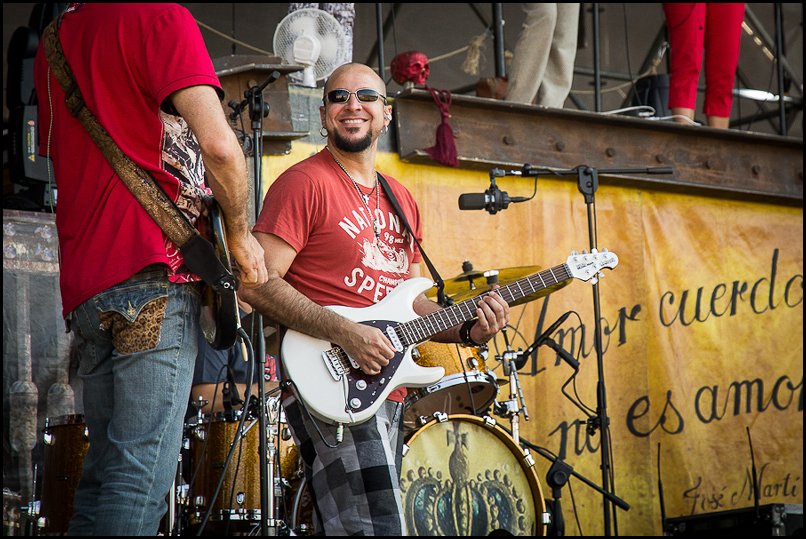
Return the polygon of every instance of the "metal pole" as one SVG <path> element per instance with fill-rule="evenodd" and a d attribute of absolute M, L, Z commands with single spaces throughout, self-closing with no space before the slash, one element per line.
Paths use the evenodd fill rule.
<path fill-rule="evenodd" d="M 600 59 L 600 36 L 599 3 L 593 3 L 593 40 L 594 62 L 595 101 L 595 112 L 602 112 L 601 86 Z"/>
<path fill-rule="evenodd" d="M 781 60 L 783 57 L 783 34 L 782 7 L 781 3 L 774 3 L 775 19 L 776 51 L 776 66 L 778 78 L 779 100 L 779 134 L 785 136 L 787 132 L 785 98 L 784 94 L 785 90 L 784 85 L 784 72 Z"/>
<path fill-rule="evenodd" d="M 493 11 L 494 44 L 495 66 L 495 74 L 496 78 L 504 78 L 506 75 L 506 70 L 504 54 L 504 27 L 502 3 L 492 3 Z"/>
<path fill-rule="evenodd" d="M 385 73 L 384 42 L 383 17 L 383 3 L 376 3 L 376 18 L 377 34 L 378 56 L 378 73 L 382 80 L 386 82 Z"/>

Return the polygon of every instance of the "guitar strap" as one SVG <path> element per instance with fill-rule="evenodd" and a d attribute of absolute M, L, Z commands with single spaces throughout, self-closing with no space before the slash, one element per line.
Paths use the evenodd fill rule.
<path fill-rule="evenodd" d="M 50 68 L 65 92 L 65 102 L 70 113 L 79 120 L 114 170 L 132 194 L 173 243 L 179 247 L 187 267 L 219 293 L 237 288 L 236 279 L 219 259 L 211 242 L 202 237 L 154 179 L 152 175 L 135 164 L 118 146 L 86 105 L 79 87 L 66 60 L 58 36 L 58 27 L 61 23 L 62 15 L 47 26 L 43 33 L 44 48 Z"/>
<path fill-rule="evenodd" d="M 439 274 L 431 262 L 418 240 L 398 202 L 387 181 L 382 174 L 377 173 L 379 183 L 380 183 L 386 196 L 397 213 L 400 217 L 405 227 L 411 235 L 421 254 L 425 262 L 438 289 L 438 303 L 443 306 L 448 306 L 453 302 L 444 295 L 444 282 Z"/>

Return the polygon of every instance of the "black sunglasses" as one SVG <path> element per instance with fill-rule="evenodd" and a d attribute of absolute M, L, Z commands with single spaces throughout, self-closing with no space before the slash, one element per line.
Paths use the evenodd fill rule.
<path fill-rule="evenodd" d="M 335 89 L 327 93 L 327 102 L 340 104 L 347 103 L 353 93 L 360 102 L 376 102 L 380 97 L 386 105 L 386 96 L 384 96 L 375 90 L 368 88 L 362 88 L 364 89 L 359 89 L 354 92 L 351 92 L 346 89 Z"/>

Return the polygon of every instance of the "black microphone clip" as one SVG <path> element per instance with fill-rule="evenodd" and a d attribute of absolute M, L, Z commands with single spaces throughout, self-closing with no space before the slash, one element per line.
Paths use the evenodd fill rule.
<path fill-rule="evenodd" d="M 492 215 L 508 207 L 511 201 L 507 192 L 501 191 L 495 183 L 495 180 L 492 176 L 490 186 L 485 192 L 487 203 L 485 207 L 485 210 Z"/>

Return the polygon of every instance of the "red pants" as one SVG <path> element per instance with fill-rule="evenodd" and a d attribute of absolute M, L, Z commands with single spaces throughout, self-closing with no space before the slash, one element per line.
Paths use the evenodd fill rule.
<path fill-rule="evenodd" d="M 742 24 L 745 3 L 663 3 L 671 47 L 670 58 L 670 77 L 669 108 L 695 109 L 698 83 L 704 49 L 705 55 L 706 94 L 703 110 L 706 116 L 730 117 L 735 72 L 738 63 Z"/>

